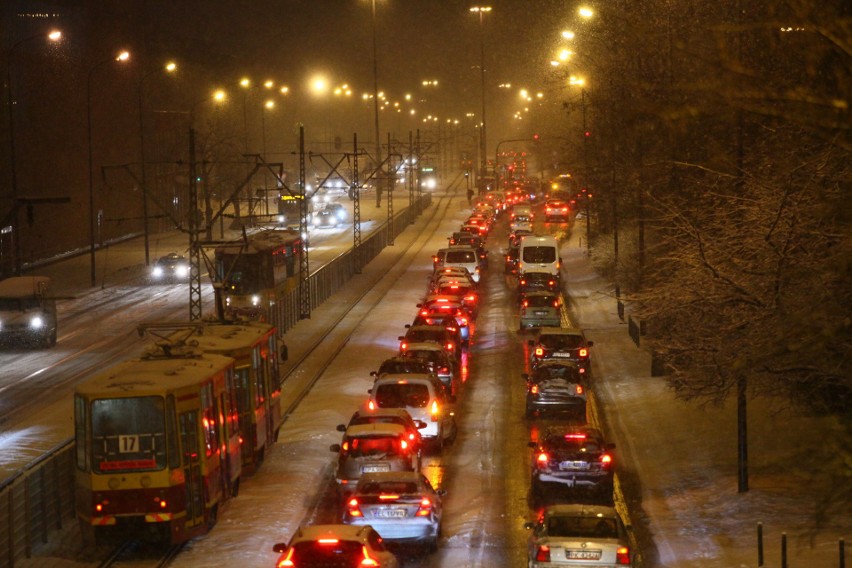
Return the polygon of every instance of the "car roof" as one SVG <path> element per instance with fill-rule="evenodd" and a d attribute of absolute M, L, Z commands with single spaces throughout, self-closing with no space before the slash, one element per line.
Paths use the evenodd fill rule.
<path fill-rule="evenodd" d="M 525 298 L 528 297 L 536 297 L 540 296 L 555 297 L 559 297 L 559 292 L 554 291 L 542 290 L 533 290 L 535 291 L 526 292 L 523 294 Z"/>
<path fill-rule="evenodd" d="M 610 506 L 585 504 L 559 504 L 547 506 L 542 514 L 546 517 L 553 516 L 570 516 L 597 517 L 620 518 L 615 508 Z"/>
<path fill-rule="evenodd" d="M 433 385 L 443 385 L 437 377 L 432 374 L 409 374 L 401 376 L 387 375 L 375 379 L 374 386 L 379 386 L 385 384 L 414 384 L 429 383 Z"/>
<path fill-rule="evenodd" d="M 354 414 L 353 412 L 353 418 L 356 416 L 391 416 L 398 417 L 406 421 L 413 421 L 413 419 L 407 410 L 395 407 L 387 408 L 378 407 L 373 405 L 372 409 L 368 402 L 364 402 Z"/>
<path fill-rule="evenodd" d="M 549 437 L 561 437 L 571 433 L 578 434 L 584 434 L 590 437 L 604 439 L 603 435 L 600 430 L 589 426 L 581 426 L 566 424 L 561 425 L 554 425 L 545 427 L 539 436 L 539 440 Z"/>
<path fill-rule="evenodd" d="M 359 486 L 369 483 L 398 482 L 410 482 L 421 483 L 423 479 L 423 474 L 416 471 L 391 471 L 387 472 L 375 472 L 363 473 L 358 482 Z"/>
<path fill-rule="evenodd" d="M 446 353 L 440 345 L 435 342 L 429 341 L 431 342 L 418 342 L 410 343 L 405 351 L 433 351 L 441 353 Z M 432 327 L 441 327 L 439 326 L 429 326 Z M 390 376 L 390 373 L 386 374 Z M 405 376 L 410 376 L 410 374 Z"/>
<path fill-rule="evenodd" d="M 345 436 L 350 437 L 379 436 L 403 436 L 406 432 L 404 427 L 400 424 L 386 423 L 371 423 L 367 424 L 360 424 L 351 426 L 346 429 Z"/>

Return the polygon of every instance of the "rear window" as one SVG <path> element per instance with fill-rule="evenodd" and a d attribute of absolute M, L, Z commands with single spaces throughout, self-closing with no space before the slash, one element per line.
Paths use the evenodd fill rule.
<path fill-rule="evenodd" d="M 466 251 L 447 251 L 445 261 L 447 263 L 472 263 L 476 262 L 476 256 L 474 252 L 465 250 Z"/>
<path fill-rule="evenodd" d="M 349 439 L 349 453 L 350 457 L 370 457 L 374 458 L 400 453 L 400 447 L 399 440 L 395 437 L 355 437 Z"/>
<path fill-rule="evenodd" d="M 555 297 L 545 296 L 529 296 L 525 298 L 526 305 L 529 307 L 556 307 L 557 300 Z"/>
<path fill-rule="evenodd" d="M 616 519 L 608 518 L 585 517 L 553 516 L 546 520 L 546 529 L 548 536 L 565 537 L 585 537 L 608 538 L 619 538 Z"/>
<path fill-rule="evenodd" d="M 375 393 L 376 402 L 380 408 L 401 408 L 405 407 L 424 408 L 428 405 L 429 399 L 429 390 L 427 386 L 423 384 L 399 383 L 379 385 Z"/>
<path fill-rule="evenodd" d="M 583 343 L 581 336 L 577 335 L 542 335 L 540 338 L 540 343 L 545 347 L 549 349 L 557 349 L 570 350 L 580 348 Z"/>
<path fill-rule="evenodd" d="M 406 340 L 412 343 L 431 341 L 436 342 L 440 342 L 444 340 L 445 336 L 445 329 L 440 326 L 430 326 L 435 328 L 433 329 L 410 330 L 406 335 Z"/>
<path fill-rule="evenodd" d="M 523 254 L 522 261 L 529 263 L 551 263 L 556 261 L 556 249 L 552 246 L 528 246 L 522 248 Z"/>
<path fill-rule="evenodd" d="M 312 566 L 349 567 L 357 567 L 363 559 L 362 546 L 360 542 L 340 540 L 324 539 L 323 542 L 312 541 L 300 542 L 294 545 L 294 551 L 292 559 L 296 566 L 303 564 Z"/>
<path fill-rule="evenodd" d="M 544 441 L 544 445 L 552 451 L 568 452 L 573 453 L 581 453 L 579 454 L 598 452 L 601 450 L 597 440 L 593 438 L 580 439 L 556 435 L 548 436 Z"/>
<path fill-rule="evenodd" d="M 361 494 L 372 495 L 389 494 L 404 495 L 419 494 L 419 489 L 416 483 L 412 482 L 394 481 L 388 481 L 386 482 L 374 482 L 363 484 L 359 491 Z"/>
<path fill-rule="evenodd" d="M 410 359 L 405 361 L 386 361 L 381 365 L 378 374 L 384 374 L 388 373 L 395 374 L 422 373 L 428 373 L 429 371 L 426 365 L 419 361 Z"/>

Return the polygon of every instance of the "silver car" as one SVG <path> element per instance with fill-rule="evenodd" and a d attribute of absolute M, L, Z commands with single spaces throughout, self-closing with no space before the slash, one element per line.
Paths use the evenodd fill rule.
<path fill-rule="evenodd" d="M 392 472 L 388 473 L 370 473 L 362 476 L 355 489 L 346 502 L 343 513 L 343 523 L 351 525 L 370 525 L 379 533 L 384 540 L 401 543 L 422 544 L 432 551 L 436 549 L 441 530 L 442 505 L 441 498 L 445 494 L 445 490 L 435 490 L 426 477 L 419 473 L 411 472 Z"/>
<path fill-rule="evenodd" d="M 520 330 L 539 327 L 560 327 L 561 319 L 562 302 L 559 294 L 547 291 L 537 291 L 526 294 L 522 297 L 520 309 L 519 313 L 520 317 Z"/>
<path fill-rule="evenodd" d="M 396 471 L 415 471 L 418 464 L 417 448 L 409 439 L 407 429 L 399 424 L 379 423 L 352 425 L 347 429 L 341 444 L 331 444 L 330 450 L 339 454 L 335 476 L 340 493 L 344 495 L 350 492 L 364 473 Z"/>
<path fill-rule="evenodd" d="M 634 554 L 630 544 L 628 530 L 614 507 L 580 504 L 551 505 L 545 508 L 537 523 L 529 522 L 523 526 L 533 531 L 528 544 L 528 568 L 596 567 L 609 568 L 633 566 Z"/>

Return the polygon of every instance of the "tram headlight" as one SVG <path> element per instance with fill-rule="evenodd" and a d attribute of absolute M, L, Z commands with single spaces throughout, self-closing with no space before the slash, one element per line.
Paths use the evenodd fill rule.
<path fill-rule="evenodd" d="M 252 306 L 256 306 L 255 307 L 260 305 L 260 297 L 257 295 L 253 295 L 251 298 L 251 299 Z"/>
<path fill-rule="evenodd" d="M 231 300 L 230 296 L 226 296 L 225 298 L 225 302 L 226 306 L 230 306 L 231 302 Z"/>
<path fill-rule="evenodd" d="M 44 325 L 44 321 L 41 316 L 33 316 L 30 321 L 30 328 L 36 330 L 41 329 Z"/>
<path fill-rule="evenodd" d="M 278 215 L 277 220 L 277 221 L 279 224 L 283 224 L 285 221 L 285 216 L 283 215 Z"/>

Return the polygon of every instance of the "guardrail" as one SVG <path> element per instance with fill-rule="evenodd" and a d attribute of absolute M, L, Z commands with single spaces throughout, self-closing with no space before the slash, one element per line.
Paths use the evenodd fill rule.
<path fill-rule="evenodd" d="M 62 529 L 65 522 L 75 518 L 74 479 L 75 444 L 73 438 L 63 442 L 0 484 L 0 568 L 13 568 L 17 560 L 30 557 L 35 546 L 47 543 L 51 532 Z M 350 249 L 311 274 L 309 278 L 312 309 L 318 306 L 343 286 L 355 273 L 355 251 Z M 394 215 L 393 236 L 389 234 L 387 221 L 360 245 L 358 252 L 362 266 L 374 258 L 419 215 L 422 210 L 431 204 L 431 195 L 424 194 L 421 202 Z M 299 320 L 299 299 L 298 287 L 285 295 L 276 314 L 279 326 L 285 331 Z"/>

